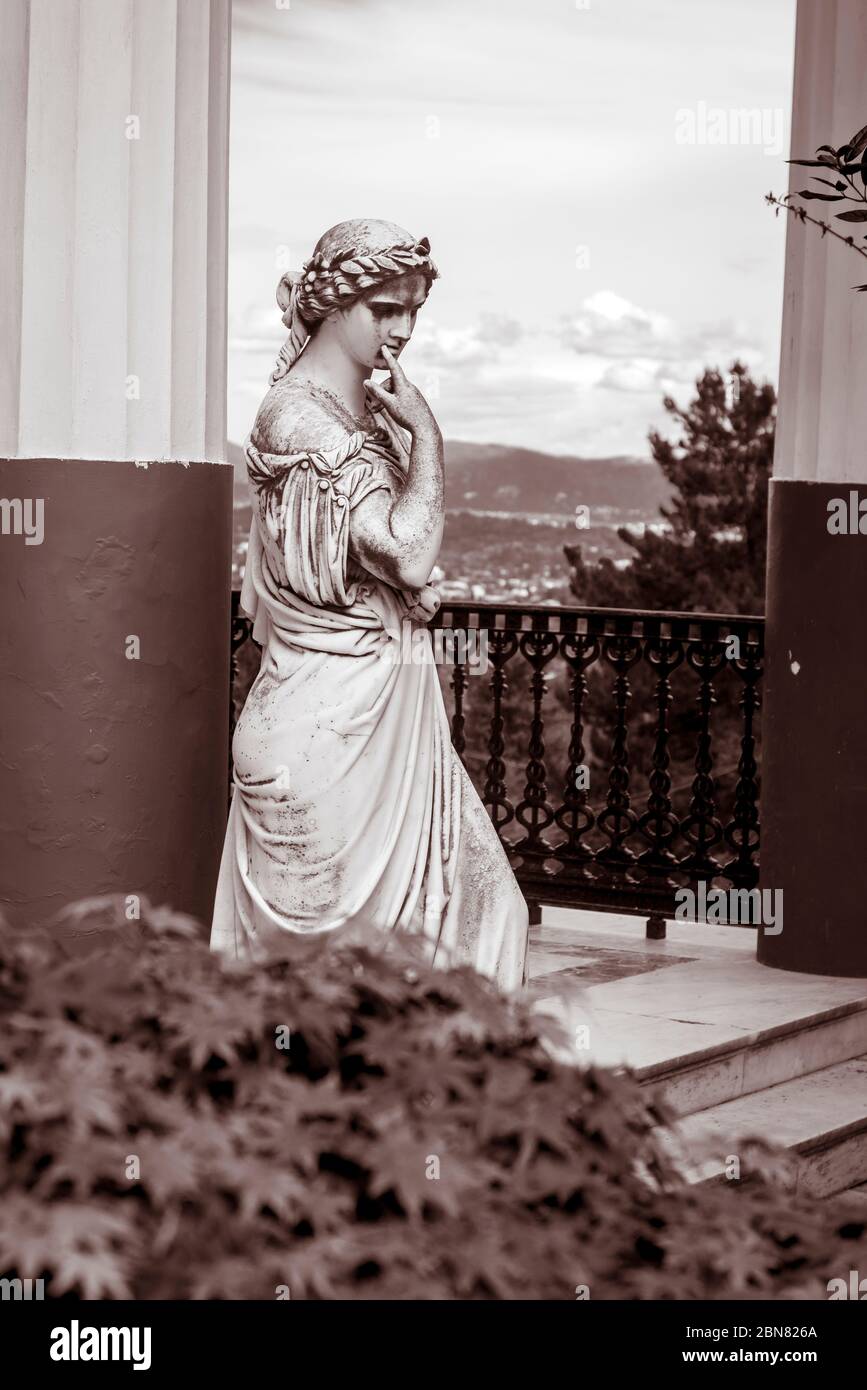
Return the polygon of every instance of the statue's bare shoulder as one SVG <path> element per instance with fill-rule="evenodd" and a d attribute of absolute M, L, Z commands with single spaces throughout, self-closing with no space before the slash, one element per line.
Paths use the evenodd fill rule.
<path fill-rule="evenodd" d="M 275 454 L 290 454 L 334 448 L 342 444 L 351 431 L 329 406 L 311 392 L 304 380 L 290 377 L 284 378 L 273 385 L 262 401 L 251 435 L 251 442 L 258 450 Z"/>

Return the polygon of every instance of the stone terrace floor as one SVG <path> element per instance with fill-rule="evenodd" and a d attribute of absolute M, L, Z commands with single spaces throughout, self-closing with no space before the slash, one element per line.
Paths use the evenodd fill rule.
<path fill-rule="evenodd" d="M 647 940 L 643 917 L 545 907 L 541 924 L 530 929 L 530 979 L 525 993 L 537 1010 L 561 1020 L 572 1034 L 577 1025 L 592 1022 L 592 1042 L 582 1059 L 605 1065 L 625 1065 L 638 1070 L 679 1063 L 699 1053 L 722 1050 L 811 1023 L 817 1019 L 863 1007 L 867 1001 L 867 981 L 785 972 L 759 964 L 755 957 L 757 928 L 668 921 L 665 940 Z"/>

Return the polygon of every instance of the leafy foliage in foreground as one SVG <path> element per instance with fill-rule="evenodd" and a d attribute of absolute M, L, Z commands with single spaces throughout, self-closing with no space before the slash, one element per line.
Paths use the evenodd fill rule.
<path fill-rule="evenodd" d="M 48 1279 L 47 1295 L 93 1298 L 227 1298 L 572 1299 L 579 1284 L 594 1298 L 826 1297 L 826 1280 L 867 1262 L 864 1225 L 840 1208 L 779 1195 L 762 1181 L 704 1189 L 685 1189 L 649 1131 L 656 1116 L 633 1077 L 597 1069 L 578 1070 L 552 1060 L 526 1007 L 503 999 L 473 971 L 431 971 L 410 941 L 378 936 L 311 956 L 230 967 L 212 954 L 192 920 L 146 907 L 141 922 L 124 921 L 122 900 L 102 899 L 71 911 L 65 922 L 77 935 L 0 933 L 1 1274 Z M 96 927 L 88 955 L 70 948 Z"/>

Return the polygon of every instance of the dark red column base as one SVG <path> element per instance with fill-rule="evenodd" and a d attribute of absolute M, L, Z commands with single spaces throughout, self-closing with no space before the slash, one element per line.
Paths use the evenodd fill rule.
<path fill-rule="evenodd" d="M 761 882 L 764 889 L 783 889 L 783 931 L 774 937 L 759 930 L 758 960 L 776 968 L 827 975 L 867 977 L 867 534 L 828 534 L 828 503 L 855 490 L 867 498 L 867 486 L 775 480 L 770 489 L 765 695 L 762 721 Z"/>
<path fill-rule="evenodd" d="M 30 459 L 0 461 L 0 498 L 43 502 L 44 534 L 40 544 L 27 544 L 23 534 L 15 534 L 13 509 L 4 509 L 0 543 L 0 574 L 4 604 L 0 658 L 0 905 L 9 919 L 22 925 L 44 921 L 73 900 L 105 893 L 143 895 L 209 922 L 226 817 L 233 469 L 224 464 Z"/>

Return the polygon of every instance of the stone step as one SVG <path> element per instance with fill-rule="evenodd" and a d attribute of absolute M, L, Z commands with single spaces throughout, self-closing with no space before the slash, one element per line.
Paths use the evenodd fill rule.
<path fill-rule="evenodd" d="M 679 959 L 642 951 L 638 942 L 617 940 L 613 952 L 606 937 L 581 934 L 582 952 L 592 950 L 602 964 L 615 957 L 630 972 L 597 984 L 582 985 L 581 971 L 562 968 L 569 957 L 555 958 L 556 969 L 532 981 L 538 1011 L 551 1013 L 565 1026 L 570 1045 L 559 1054 L 563 1059 L 615 1068 L 628 1067 L 644 1085 L 660 1092 L 676 1116 L 688 1115 L 861 1055 L 867 1051 L 867 980 L 811 976 L 771 969 L 754 960 L 754 945 L 741 934 L 723 950 L 702 944 L 703 958 L 683 960 L 688 944 L 671 945 L 682 954 Z M 546 948 L 551 951 L 570 949 L 566 932 Z"/>
<path fill-rule="evenodd" d="M 660 1127 L 655 1131 L 690 1183 L 698 1184 L 731 1180 L 726 1171 L 733 1157 L 740 1161 L 740 1178 L 747 1178 L 755 1161 L 748 1141 L 755 1139 L 784 1148 L 788 1158 L 775 1169 L 774 1180 L 783 1191 L 805 1191 L 817 1197 L 839 1194 L 867 1182 L 867 1053 L 682 1117 L 669 1127 Z"/>
<path fill-rule="evenodd" d="M 751 1095 L 857 1057 L 867 1052 L 867 1001 L 857 1001 L 797 1018 L 785 1024 L 759 1028 L 747 1036 L 634 1070 L 642 1085 L 660 1094 L 677 1116 L 690 1115 L 741 1097 Z"/>

